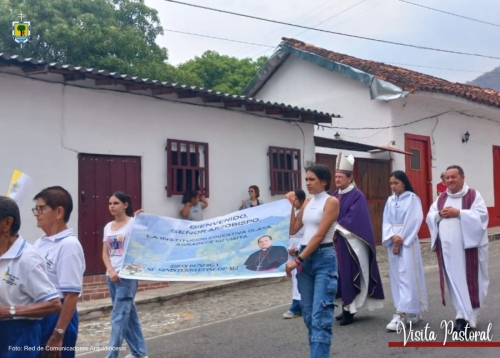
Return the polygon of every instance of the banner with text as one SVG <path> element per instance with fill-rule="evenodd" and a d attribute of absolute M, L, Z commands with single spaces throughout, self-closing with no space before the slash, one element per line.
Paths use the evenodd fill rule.
<path fill-rule="evenodd" d="M 123 264 L 119 274 L 121 278 L 161 281 L 204 281 L 285 276 L 285 264 L 288 259 L 288 247 L 291 204 L 287 199 L 274 202 L 235 212 L 227 215 L 204 221 L 189 221 L 141 213 L 135 219 L 129 241 L 127 245 Z"/>

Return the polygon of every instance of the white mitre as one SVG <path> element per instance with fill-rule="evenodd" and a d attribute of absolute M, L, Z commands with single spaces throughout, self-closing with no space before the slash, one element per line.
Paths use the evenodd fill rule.
<path fill-rule="evenodd" d="M 353 171 L 355 159 L 354 158 L 351 153 L 349 156 L 343 156 L 341 152 L 337 155 L 336 172 L 343 173 L 352 173 Z"/>

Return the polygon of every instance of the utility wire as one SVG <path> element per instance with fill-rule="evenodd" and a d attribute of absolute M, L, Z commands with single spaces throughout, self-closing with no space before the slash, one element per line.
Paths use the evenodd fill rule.
<path fill-rule="evenodd" d="M 409 122 L 395 125 L 391 125 L 375 127 L 342 127 L 334 125 L 329 126 L 327 125 L 315 124 L 318 128 L 327 129 L 352 130 L 382 130 L 386 129 L 402 127 L 414 124 L 420 122 L 439 117 L 449 113 L 454 113 L 462 115 L 467 117 L 487 120 L 496 124 L 500 126 L 500 121 L 486 117 L 468 114 L 464 112 L 453 110 L 449 110 L 443 112 L 426 117 L 420 118 Z"/>
<path fill-rule="evenodd" d="M 269 48 L 275 49 L 278 46 L 273 46 L 243 41 L 225 38 L 211 36 L 199 34 L 168 29 L 164 29 L 164 31 L 182 34 L 187 35 L 213 39 L 224 41 L 240 43 Z M 447 68 L 417 65 L 409 64 L 380 61 L 376 61 L 379 62 L 400 66 L 418 67 L 423 68 L 435 69 L 452 71 L 463 72 L 479 73 L 483 74 L 486 72 L 469 70 Z"/>
<path fill-rule="evenodd" d="M 498 24 L 488 22 L 468 17 L 441 10 L 426 6 L 414 3 L 404 0 L 398 0 L 401 2 L 409 4 L 415 6 L 419 7 L 438 12 L 457 17 L 477 22 L 493 26 L 500 27 L 500 25 Z"/>
<path fill-rule="evenodd" d="M 500 57 L 487 55 L 478 54 L 456 51 L 440 49 L 422 46 L 408 44 L 378 39 L 355 35 L 337 32 L 289 23 L 275 20 L 268 19 L 250 15 L 244 14 L 218 9 L 172 0 L 166 0 L 164 1 L 207 10 L 208 10 L 232 15 L 242 17 L 279 24 L 311 30 L 343 36 L 371 41 L 382 43 L 395 45 L 419 49 L 441 52 L 462 55 L 495 59 L 500 60 Z"/>
<path fill-rule="evenodd" d="M 243 41 L 217 37 L 205 35 L 186 32 L 168 29 L 162 29 L 165 31 L 176 33 L 206 38 L 215 39 L 223 41 L 233 42 L 257 46 L 272 48 L 276 48 L 276 46 L 273 46 L 255 43 Z"/>
<path fill-rule="evenodd" d="M 428 66 L 419 65 L 409 64 L 400 63 L 388 62 L 382 62 L 385 63 L 400 66 L 418 67 L 423 68 L 435 69 L 444 70 L 454 71 L 461 72 L 480 73 L 483 74 L 487 72 L 470 70 L 456 69 L 451 68 L 447 68 Z M 381 62 L 383 61 L 378 61 Z"/>
<path fill-rule="evenodd" d="M 302 20 L 306 21 L 310 19 L 314 18 L 318 15 L 311 15 L 314 13 L 318 11 L 318 9 L 321 14 L 322 10 L 320 9 L 326 5 L 329 5 L 333 0 L 329 0 L 325 2 L 324 2 L 306 13 L 292 19 L 291 21 L 294 21 L 301 22 Z M 259 37 L 258 41 L 261 41 L 270 38 L 275 37 L 277 33 L 281 32 L 282 30 L 285 26 L 280 26 L 279 29 L 273 30 L 268 32 L 266 35 Z M 233 52 L 233 55 L 236 55 L 242 51 L 240 50 L 246 49 L 246 47 L 241 48 L 235 52 Z M 268 50 L 263 51 L 266 52 L 270 50 Z"/>
<path fill-rule="evenodd" d="M 335 22 L 334 24 L 330 25 L 332 29 L 362 14 L 378 6 L 388 0 L 383 0 L 374 4 L 373 5 L 373 6 L 366 8 L 363 10 L 347 18 L 345 18 L 339 22 Z M 318 35 L 319 34 L 314 34 L 314 35 L 304 38 L 304 42 L 309 40 L 312 39 Z"/>
<path fill-rule="evenodd" d="M 330 16 L 326 19 L 312 26 L 313 27 L 319 26 L 320 25 L 344 13 L 357 6 L 366 1 L 367 0 L 362 0 L 357 3 L 340 12 L 333 14 L 335 15 Z M 305 30 L 293 36 L 296 37 L 310 30 Z"/>

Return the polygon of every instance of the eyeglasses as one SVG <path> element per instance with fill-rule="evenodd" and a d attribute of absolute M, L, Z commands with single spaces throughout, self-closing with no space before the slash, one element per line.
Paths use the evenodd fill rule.
<path fill-rule="evenodd" d="M 33 208 L 32 209 L 33 214 L 42 214 L 45 207 L 49 205 L 42 205 L 40 206 L 36 206 Z"/>

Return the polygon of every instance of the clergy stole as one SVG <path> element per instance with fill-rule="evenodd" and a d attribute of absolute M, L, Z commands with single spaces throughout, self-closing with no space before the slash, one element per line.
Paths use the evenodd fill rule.
<path fill-rule="evenodd" d="M 473 308 L 480 308 L 479 298 L 478 275 L 479 266 L 478 259 L 478 248 L 470 248 L 465 250 L 466 277 L 471 304 Z M 446 307 L 444 292 L 444 262 L 441 241 L 439 237 L 439 230 L 436 242 L 436 250 L 439 270 L 441 294 L 442 298 L 442 304 Z M 469 188 L 468 192 L 462 198 L 462 209 L 469 211 L 476 197 L 475 189 Z M 437 203 L 438 211 L 442 210 L 448 196 L 446 191 L 439 196 Z"/>

